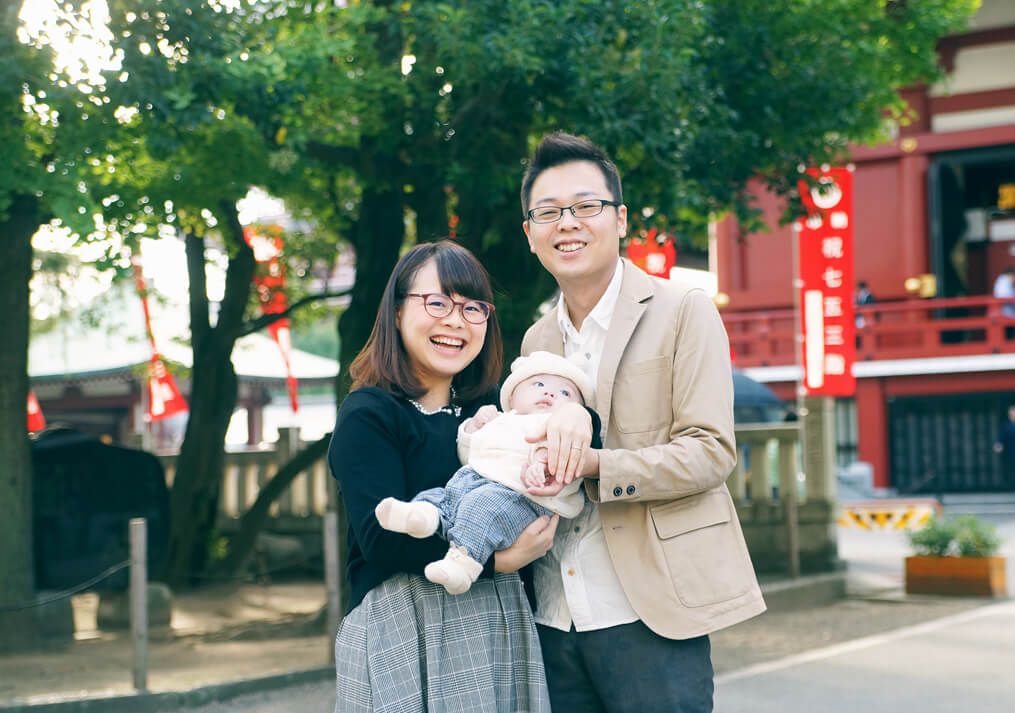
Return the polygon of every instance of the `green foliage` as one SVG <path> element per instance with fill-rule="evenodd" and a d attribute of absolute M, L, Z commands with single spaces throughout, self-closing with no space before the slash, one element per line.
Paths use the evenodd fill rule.
<path fill-rule="evenodd" d="M 984 557 L 995 555 L 1000 547 L 1001 541 L 994 527 L 972 515 L 963 515 L 946 518 L 933 517 L 922 529 L 909 532 L 909 541 L 919 555 L 943 557 L 948 556 Z"/>
<path fill-rule="evenodd" d="M 87 158 L 106 136 L 105 127 L 93 117 L 97 106 L 92 87 L 85 80 L 76 80 L 65 71 L 57 71 L 51 42 L 47 36 L 28 37 L 18 18 L 21 3 L 4 3 L 0 9 L 0 143 L 5 147 L 4 170 L 0 172 L 0 223 L 6 222 L 12 205 L 18 197 L 31 197 L 39 203 L 43 223 L 56 218 L 77 233 L 86 234 L 94 228 L 92 217 L 96 201 L 90 189 L 91 168 Z M 65 3 L 64 11 L 72 17 L 78 12 L 75 2 Z"/>
<path fill-rule="evenodd" d="M 992 556 L 997 553 L 1002 543 L 995 527 L 973 516 L 968 515 L 957 518 L 955 541 L 959 556 L 978 557 Z"/>
<path fill-rule="evenodd" d="M 934 516 L 930 519 L 924 527 L 918 530 L 909 531 L 908 535 L 911 544 L 918 554 L 928 556 L 945 556 L 951 553 L 952 547 L 956 532 L 955 521 Z"/>
<path fill-rule="evenodd" d="M 278 107 L 265 131 L 281 127 L 305 177 L 341 173 L 356 187 L 332 216 L 342 216 L 354 245 L 362 191 L 402 186 L 416 240 L 443 236 L 452 212 L 459 217 L 458 236 L 486 262 L 519 317 L 508 316 L 508 330 L 519 330 L 551 288 L 523 249 L 517 193 L 524 160 L 539 136 L 557 128 L 585 134 L 605 147 L 619 163 L 632 215 L 647 211 L 639 226 L 657 225 L 704 244 L 707 220 L 729 210 L 746 222 L 753 214 L 746 182 L 757 175 L 775 192 L 794 199 L 797 167 L 841 159 L 848 145 L 884 138 L 885 113 L 906 122 L 908 113 L 895 91 L 901 86 L 937 78 L 935 43 L 942 34 L 961 29 L 975 7 L 973 0 L 937 0 L 927 3 L 871 3 L 866 0 L 771 2 L 763 0 L 715 0 L 692 4 L 681 0 L 601 1 L 474 0 L 470 2 L 355 3 L 345 7 L 290 7 L 265 51 L 288 67 L 270 91 L 296 100 Z M 403 55 L 415 58 L 407 74 L 401 63 Z M 309 179 L 320 187 L 334 186 L 330 179 Z M 304 190 L 308 206 L 316 199 Z"/>
<path fill-rule="evenodd" d="M 292 332 L 292 342 L 294 347 L 306 352 L 331 359 L 337 359 L 339 352 L 339 341 L 333 308 L 326 311 L 320 310 L 313 310 L 319 317 L 314 321 L 305 321 L 300 324 L 294 324 Z"/>

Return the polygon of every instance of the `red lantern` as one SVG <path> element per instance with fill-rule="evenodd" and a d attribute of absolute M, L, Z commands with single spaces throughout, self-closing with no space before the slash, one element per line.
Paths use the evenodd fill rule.
<path fill-rule="evenodd" d="M 628 244 L 626 254 L 633 263 L 647 273 L 668 280 L 671 269 L 676 265 L 676 248 L 672 237 L 666 234 L 661 242 L 657 238 L 658 232 L 656 228 L 651 228 L 644 238 L 637 237 L 632 239 Z"/>

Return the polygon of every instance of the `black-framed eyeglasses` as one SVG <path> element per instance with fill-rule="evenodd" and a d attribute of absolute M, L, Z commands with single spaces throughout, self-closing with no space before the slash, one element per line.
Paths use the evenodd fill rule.
<path fill-rule="evenodd" d="M 569 210 L 575 218 L 590 218 L 600 215 L 606 206 L 616 207 L 622 204 L 615 201 L 600 199 L 587 199 L 566 207 L 542 206 L 529 210 L 527 214 L 528 219 L 536 223 L 552 223 L 561 219 L 565 210 Z"/>
<path fill-rule="evenodd" d="M 494 305 L 481 300 L 474 300 L 456 301 L 446 295 L 439 293 L 406 293 L 405 297 L 417 297 L 422 299 L 424 309 L 428 315 L 434 318 L 442 318 L 448 316 L 456 306 L 460 308 L 463 319 L 471 324 L 481 324 L 486 322 L 494 311 Z"/>

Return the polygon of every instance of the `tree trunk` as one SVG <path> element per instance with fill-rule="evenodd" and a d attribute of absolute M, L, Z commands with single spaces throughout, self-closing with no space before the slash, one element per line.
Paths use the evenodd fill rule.
<path fill-rule="evenodd" d="M 405 238 L 404 211 L 403 196 L 393 160 L 380 158 L 374 164 L 376 170 L 389 169 L 383 180 L 376 180 L 364 190 L 354 244 L 356 252 L 356 277 L 352 290 L 350 304 L 339 319 L 340 357 L 341 370 L 336 388 L 336 402 L 340 404 L 349 390 L 348 366 L 363 347 L 372 329 L 380 299 Z"/>
<path fill-rule="evenodd" d="M 489 230 L 497 238 L 483 240 L 484 246 L 475 249 L 477 256 L 490 272 L 496 293 L 496 306 L 503 337 L 506 369 L 518 354 L 525 331 L 535 322 L 539 305 L 551 296 L 556 288 L 556 283 L 531 252 L 521 226 L 519 211 L 515 205 L 503 206 L 492 215 Z"/>
<path fill-rule="evenodd" d="M 7 220 L 0 224 L 0 299 L 5 315 L 4 348 L 0 350 L 0 502 L 5 504 L 4 515 L 0 520 L 0 610 L 30 601 L 34 596 L 32 489 L 31 461 L 26 426 L 26 405 L 28 388 L 27 359 L 29 327 L 29 281 L 32 270 L 31 238 L 42 221 L 41 212 L 35 197 L 15 196 Z M 6 650 L 9 644 L 33 640 L 33 618 L 30 611 L 4 612 L 0 636 L 0 650 Z"/>
<path fill-rule="evenodd" d="M 172 586 L 185 586 L 206 571 L 216 523 L 224 464 L 225 435 L 237 400 L 237 378 L 231 360 L 231 354 L 242 324 L 244 312 L 249 299 L 255 264 L 253 253 L 243 240 L 234 209 L 223 206 L 220 211 L 224 218 L 222 225 L 232 252 L 227 269 L 225 294 L 215 327 L 210 327 L 202 316 L 207 314 L 207 295 L 194 287 L 203 284 L 203 241 L 192 236 L 187 239 L 188 268 L 191 278 L 191 312 L 194 329 L 192 334 L 194 359 L 190 397 L 190 415 L 177 463 L 177 468 L 171 494 L 169 548 L 166 578 Z"/>

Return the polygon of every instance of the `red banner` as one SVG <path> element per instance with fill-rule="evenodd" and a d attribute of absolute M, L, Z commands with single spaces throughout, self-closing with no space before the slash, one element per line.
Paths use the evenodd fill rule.
<path fill-rule="evenodd" d="M 46 422 L 37 398 L 33 391 L 29 390 L 27 398 L 27 432 L 34 432 L 40 431 L 45 428 Z"/>
<path fill-rule="evenodd" d="M 148 402 L 147 419 L 151 421 L 158 421 L 180 413 L 184 413 L 188 411 L 187 403 L 180 392 L 172 375 L 166 368 L 164 363 L 159 355 L 154 353 L 149 363 L 148 386 Z"/>
<path fill-rule="evenodd" d="M 148 403 L 145 417 L 146 421 L 159 421 L 179 413 L 188 412 L 188 406 L 171 373 L 167 370 L 156 346 L 151 321 L 146 285 L 143 275 L 140 256 L 136 255 L 131 259 L 135 279 L 135 283 L 142 305 L 146 330 L 151 350 L 147 381 Z"/>
<path fill-rule="evenodd" d="M 657 228 L 651 228 L 644 238 L 636 237 L 631 239 L 627 247 L 626 254 L 629 260 L 648 274 L 669 279 L 671 269 L 676 265 L 676 249 L 673 239 L 666 234 L 660 242 L 658 238 L 658 232 Z"/>
<path fill-rule="evenodd" d="M 244 228 L 244 238 L 253 251 L 258 265 L 254 278 L 255 286 L 263 314 L 277 314 L 285 311 L 288 305 L 284 289 L 285 285 L 285 264 L 281 259 L 283 249 L 282 228 L 276 225 L 269 226 L 248 226 Z M 286 379 L 292 413 L 298 412 L 298 382 L 292 372 L 291 363 L 291 339 L 290 322 L 288 318 L 281 318 L 269 326 L 269 331 L 279 347 L 286 371 Z"/>
<path fill-rule="evenodd" d="M 852 396 L 855 390 L 855 379 L 852 373 L 855 351 L 854 312 L 852 299 L 853 289 L 852 172 L 845 168 L 833 168 L 824 170 L 810 169 L 808 173 L 816 182 L 799 181 L 799 190 L 808 217 L 797 220 L 799 308 L 804 386 L 809 395 Z"/>

